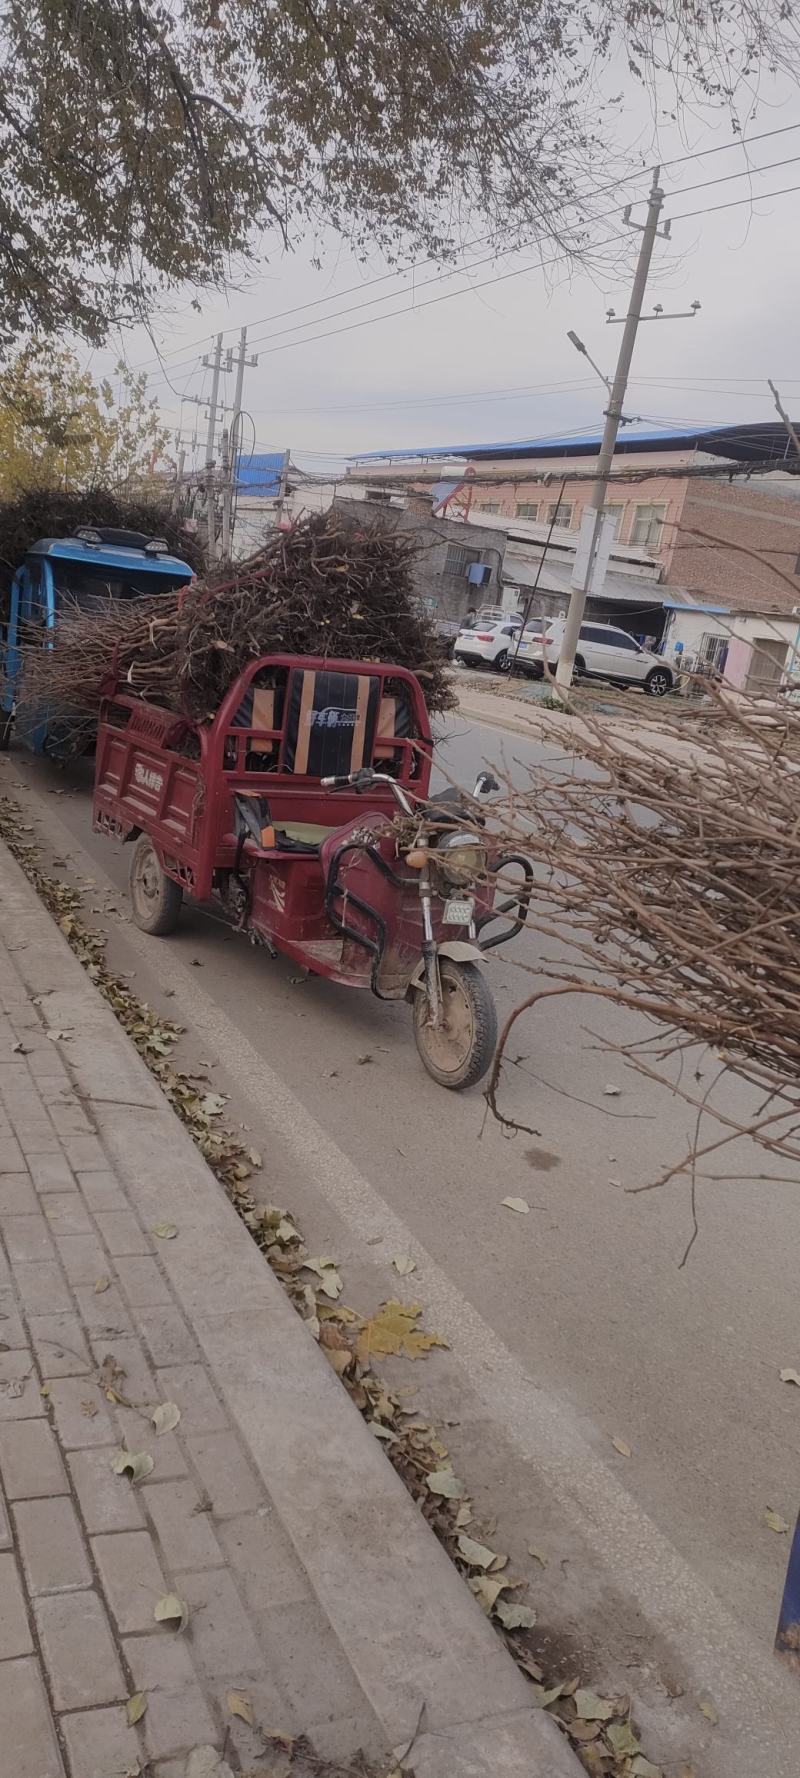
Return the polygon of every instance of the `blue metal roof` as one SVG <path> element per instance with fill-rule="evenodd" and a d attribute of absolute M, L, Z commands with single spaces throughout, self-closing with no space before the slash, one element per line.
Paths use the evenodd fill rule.
<path fill-rule="evenodd" d="M 238 457 L 236 467 L 236 486 L 239 493 L 244 494 L 259 495 L 263 497 L 276 498 L 280 495 L 285 462 L 285 452 L 272 452 Z"/>
<path fill-rule="evenodd" d="M 104 544 L 88 544 L 76 538 L 46 539 L 38 540 L 27 552 L 28 556 L 42 555 L 85 563 L 158 574 L 183 575 L 188 579 L 193 576 L 193 569 L 182 560 L 166 553 L 148 554 L 143 549 Z"/>
<path fill-rule="evenodd" d="M 690 446 L 712 454 L 740 461 L 773 459 L 777 461 L 793 456 L 793 447 L 783 423 L 766 422 L 650 428 L 644 431 L 634 427 L 622 429 L 617 442 L 616 455 L 655 449 L 681 449 Z M 349 459 L 354 462 L 411 460 L 415 458 L 460 457 L 475 460 L 500 457 L 569 456 L 596 454 L 601 445 L 601 433 L 552 434 L 530 439 L 473 443 L 459 443 L 441 446 L 373 452 Z"/>

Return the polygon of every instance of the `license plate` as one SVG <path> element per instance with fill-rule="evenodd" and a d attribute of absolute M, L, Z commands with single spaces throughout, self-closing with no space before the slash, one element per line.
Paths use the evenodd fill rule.
<path fill-rule="evenodd" d="M 474 898 L 449 898 L 445 904 L 443 918 L 445 924 L 462 925 L 469 925 L 473 917 L 474 909 Z"/>

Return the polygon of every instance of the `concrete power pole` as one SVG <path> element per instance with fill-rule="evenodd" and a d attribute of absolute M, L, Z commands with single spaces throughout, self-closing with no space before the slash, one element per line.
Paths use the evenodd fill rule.
<path fill-rule="evenodd" d="M 212 376 L 205 458 L 205 482 L 207 506 L 207 552 L 209 564 L 213 563 L 217 557 L 216 536 L 216 498 L 214 482 L 215 437 L 222 355 L 223 337 L 221 333 L 217 336 L 213 359 L 203 358 L 205 368 L 211 368 Z"/>
<path fill-rule="evenodd" d="M 601 536 L 606 495 L 622 414 L 632 356 L 637 335 L 664 194 L 659 185 L 660 167 L 653 171 L 647 218 L 642 230 L 642 239 L 610 397 L 591 499 L 594 521 L 583 587 L 573 590 L 566 618 L 564 637 L 556 670 L 556 683 L 566 691 L 571 685 L 577 644 L 587 597 L 591 588 L 595 561 Z"/>
<path fill-rule="evenodd" d="M 229 432 L 226 432 L 223 457 L 222 494 L 222 552 L 225 559 L 230 559 L 234 516 L 233 495 L 240 444 L 238 421 L 241 413 L 245 367 L 255 367 L 258 361 L 257 353 L 248 358 L 246 353 L 247 327 L 242 327 L 237 354 L 228 348 L 225 368 L 230 372 L 235 361 L 237 371 L 232 420 Z"/>

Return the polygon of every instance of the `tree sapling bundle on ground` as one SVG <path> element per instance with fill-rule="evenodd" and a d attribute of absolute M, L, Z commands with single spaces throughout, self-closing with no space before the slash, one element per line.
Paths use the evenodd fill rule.
<path fill-rule="evenodd" d="M 417 603 L 412 578 L 413 543 L 388 531 L 377 521 L 365 524 L 336 510 L 300 521 L 289 530 L 273 533 L 262 551 L 248 561 L 176 592 L 149 599 L 109 603 L 106 609 L 89 613 L 67 607 L 58 623 L 52 650 L 31 646 L 24 652 L 23 699 L 84 721 L 96 716 L 103 685 L 113 671 L 127 689 L 146 699 L 199 719 L 213 715 L 227 689 L 248 661 L 273 652 L 384 661 L 411 669 L 420 675 L 429 709 L 436 714 L 454 702 L 433 625 Z"/>

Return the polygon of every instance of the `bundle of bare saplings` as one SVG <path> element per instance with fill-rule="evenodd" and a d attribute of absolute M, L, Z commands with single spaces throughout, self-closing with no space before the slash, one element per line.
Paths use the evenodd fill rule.
<path fill-rule="evenodd" d="M 24 699 L 84 720 L 96 715 L 104 683 L 112 672 L 129 690 L 149 700 L 199 719 L 213 714 L 238 673 L 253 658 L 276 652 L 390 662 L 420 674 L 429 710 L 439 713 L 451 706 L 452 696 L 433 625 L 416 601 L 412 576 L 414 545 L 376 522 L 365 524 L 335 510 L 299 521 L 290 530 L 273 532 L 262 551 L 247 561 L 175 592 L 132 602 L 113 601 L 90 612 L 68 606 L 59 620 L 53 648 L 26 647 L 23 674 Z"/>
<path fill-rule="evenodd" d="M 665 714 L 658 729 L 617 731 L 586 713 L 570 735 L 571 756 L 535 763 L 525 783 L 518 769 L 502 806 L 493 810 L 511 848 L 527 852 L 538 865 L 539 891 L 531 907 L 531 924 L 557 944 L 544 946 L 537 979 L 503 1031 L 488 1095 L 497 1110 L 501 1070 L 513 1061 L 508 1039 L 519 1013 L 539 1007 L 543 1015 L 550 996 L 575 993 L 642 1012 L 653 1022 L 624 1046 L 624 1058 L 650 1077 L 663 1078 L 700 1113 L 718 1071 L 694 1060 L 693 1045 L 708 1045 L 723 1066 L 757 1090 L 722 1110 L 709 1106 L 732 1138 L 745 1130 L 771 1152 L 800 1161 L 800 708 L 785 699 L 734 702 L 711 687 L 710 719 L 702 736 L 687 739 L 686 724 Z M 601 1012 L 591 1029 L 605 1026 Z"/>

